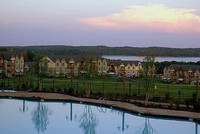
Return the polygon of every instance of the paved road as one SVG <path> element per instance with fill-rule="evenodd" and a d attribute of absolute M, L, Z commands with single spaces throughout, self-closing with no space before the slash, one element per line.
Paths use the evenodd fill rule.
<path fill-rule="evenodd" d="M 141 84 L 141 83 L 129 78 L 125 77 L 125 81 L 127 81 L 134 84 Z M 110 75 L 108 76 L 119 78 L 121 80 L 124 78 L 122 76 L 120 77 L 116 75 Z"/>

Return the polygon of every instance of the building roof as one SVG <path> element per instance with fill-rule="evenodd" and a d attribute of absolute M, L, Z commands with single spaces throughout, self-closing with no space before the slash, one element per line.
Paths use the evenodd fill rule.
<path fill-rule="evenodd" d="M 3 56 L 5 60 L 10 60 L 14 54 L 11 53 L 7 51 L 0 51 L 0 55 L 4 55 Z"/>
<path fill-rule="evenodd" d="M 65 59 L 67 63 L 68 62 L 72 59 L 76 62 L 77 62 L 81 61 L 84 56 L 80 55 L 47 55 L 47 57 L 49 57 L 53 62 L 57 62 L 56 61 L 58 58 L 61 62 L 62 59 Z"/>
<path fill-rule="evenodd" d="M 198 69 L 200 72 L 200 66 L 198 65 L 181 65 L 177 64 L 173 64 L 168 67 L 173 68 L 174 68 L 175 71 L 179 71 L 177 70 L 182 69 L 184 71 L 189 71 L 190 69 L 194 72 Z"/>
<path fill-rule="evenodd" d="M 119 66 L 123 63 L 126 67 L 128 64 L 133 65 L 131 64 L 139 65 L 137 64 L 141 61 L 129 61 L 115 60 L 107 60 L 108 65 L 112 63 L 117 66 Z"/>
<path fill-rule="evenodd" d="M 0 51 L 0 55 L 4 55 L 3 56 L 5 60 L 9 60 L 13 57 L 11 56 L 17 56 L 17 55 L 21 56 L 21 54 L 14 53 L 10 51 Z"/>
<path fill-rule="evenodd" d="M 25 62 L 24 65 L 28 65 L 30 68 L 33 67 L 33 66 L 35 62 Z"/>

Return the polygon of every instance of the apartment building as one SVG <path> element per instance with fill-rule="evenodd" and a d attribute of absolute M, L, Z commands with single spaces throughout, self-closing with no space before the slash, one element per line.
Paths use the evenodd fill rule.
<path fill-rule="evenodd" d="M 197 76 L 200 76 L 200 66 L 196 65 L 177 65 L 173 64 L 173 65 L 168 66 L 164 68 L 163 72 L 164 76 L 164 80 L 165 82 L 176 83 L 177 83 L 194 84 L 196 81 Z"/>
<path fill-rule="evenodd" d="M 0 52 L 0 77 L 8 77 L 21 76 L 23 75 L 24 59 L 23 55 L 16 55 L 6 52 Z"/>

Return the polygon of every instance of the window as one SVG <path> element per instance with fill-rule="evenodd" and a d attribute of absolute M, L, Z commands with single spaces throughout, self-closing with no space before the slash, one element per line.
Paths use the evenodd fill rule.
<path fill-rule="evenodd" d="M 127 68 L 130 69 L 130 67 Z"/>
<path fill-rule="evenodd" d="M 63 65 L 64 67 L 64 62 Z"/>
<path fill-rule="evenodd" d="M 99 64 L 100 66 L 100 61 Z"/>
<path fill-rule="evenodd" d="M 104 64 L 105 66 L 105 61 Z"/>
<path fill-rule="evenodd" d="M 58 62 L 57 65 L 58 67 Z"/>

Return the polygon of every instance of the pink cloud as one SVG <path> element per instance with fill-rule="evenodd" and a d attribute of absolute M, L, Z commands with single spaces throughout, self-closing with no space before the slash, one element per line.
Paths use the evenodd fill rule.
<path fill-rule="evenodd" d="M 121 11 L 120 13 L 117 13 L 103 17 L 99 17 L 81 18 L 78 20 L 82 23 L 98 28 L 112 30 L 121 30 L 136 31 L 140 30 L 145 31 L 149 31 L 173 33 L 200 33 L 200 16 L 193 13 L 196 9 L 173 8 L 169 8 L 166 6 L 161 4 L 157 5 L 154 5 L 150 4 L 152 5 L 142 6 L 129 6 Z"/>
<path fill-rule="evenodd" d="M 6 20 L 0 23 L 0 24 L 6 26 L 10 24 L 10 20 Z"/>

